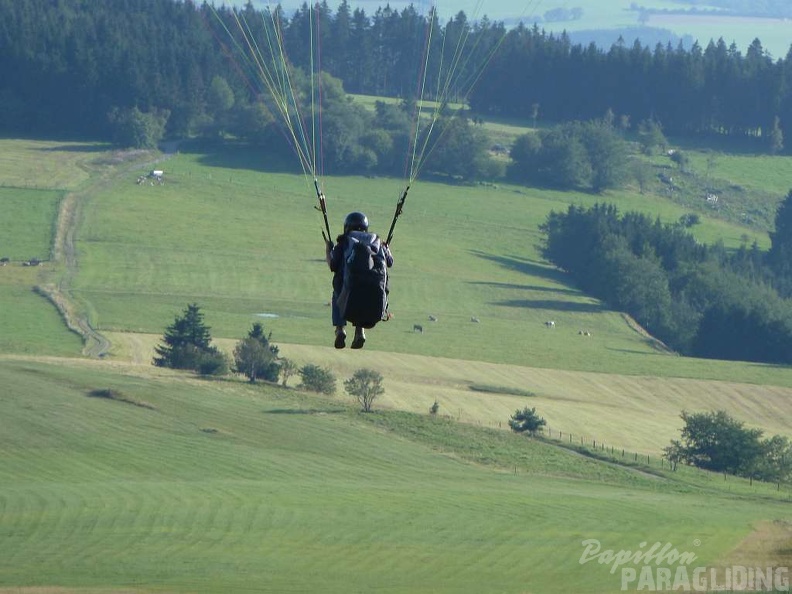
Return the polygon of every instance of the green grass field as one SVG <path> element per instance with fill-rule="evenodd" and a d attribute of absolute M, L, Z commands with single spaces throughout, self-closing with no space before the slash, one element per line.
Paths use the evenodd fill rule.
<path fill-rule="evenodd" d="M 449 186 L 420 180 L 411 190 L 393 242 L 392 320 L 373 329 L 363 352 L 330 349 L 329 287 L 313 186 L 300 175 L 262 171 L 259 156 L 249 151 L 191 152 L 188 147 L 165 162 L 164 186 L 136 185 L 136 177 L 151 168 L 150 157 L 72 148 L 69 161 L 52 154 L 52 180 L 71 179 L 80 205 L 75 247 L 78 266 L 68 288 L 114 345 L 105 360 L 78 359 L 81 345 L 48 301 L 31 290 L 43 281 L 65 278 L 61 260 L 36 268 L 9 265 L 0 272 L 0 594 L 88 591 L 275 592 L 608 592 L 620 591 L 620 575 L 594 562 L 579 564 L 585 538 L 615 550 L 657 541 L 697 554 L 700 564 L 722 566 L 752 560 L 789 565 L 789 490 L 682 470 L 674 475 L 656 466 L 659 449 L 679 433 L 679 411 L 723 408 L 769 433 L 792 434 L 792 374 L 787 367 L 689 359 L 660 352 L 618 314 L 580 293 L 540 257 L 538 227 L 549 211 L 606 200 L 674 222 L 688 210 L 660 197 L 623 191 L 600 197 L 507 186 Z M 152 350 L 167 325 L 192 301 L 201 304 L 218 346 L 229 352 L 255 321 L 262 321 L 287 358 L 328 367 L 342 380 L 364 365 L 384 374 L 386 390 L 373 415 L 358 415 L 345 395 L 326 400 L 291 389 L 248 385 L 238 380 L 205 381 L 150 366 Z M 512 411 L 535 405 L 553 430 L 651 456 L 656 463 L 631 469 L 512 435 L 503 428 Z M 335 231 L 348 210 L 364 209 L 377 231 L 385 232 L 401 188 L 400 180 L 332 176 L 323 181 Z M 767 247 L 767 235 L 707 215 L 693 230 L 699 239 L 739 246 L 747 232 Z M 54 224 L 26 201 L 14 207 L 32 231 L 9 233 L 16 246 L 34 236 L 49 244 Z M 729 157 L 743 184 L 759 186 L 746 157 Z M 33 196 L 59 197 L 41 177 Z M 2 141 L 10 162 L 24 144 Z M 438 420 L 426 414 L 435 399 L 441 404 Z M 86 179 L 67 170 L 82 162 Z"/>
<path fill-rule="evenodd" d="M 49 259 L 52 241 L 59 203 L 63 194 L 57 191 L 10 188 L 0 188 L 0 204 L 3 210 L 3 215 L 0 219 L 0 257 L 8 258 L 16 264 L 35 258 L 41 261 Z"/>
<path fill-rule="evenodd" d="M 282 389 L 262 388 L 239 382 L 201 382 L 176 373 L 85 362 L 44 363 L 0 360 L 2 458 L 0 465 L 0 585 L 37 593 L 55 585 L 67 592 L 92 590 L 216 592 L 263 591 L 288 592 L 478 592 L 543 592 L 618 592 L 621 578 L 594 562 L 580 564 L 583 539 L 598 539 L 606 549 L 634 549 L 643 541 L 670 543 L 681 551 L 693 551 L 702 567 L 730 559 L 730 551 L 763 520 L 787 517 L 785 499 L 735 497 L 719 483 L 704 487 L 605 465 L 558 448 L 504 433 L 471 428 L 460 434 L 456 423 L 406 420 L 400 416 L 355 414 L 342 399 L 324 400 Z"/>

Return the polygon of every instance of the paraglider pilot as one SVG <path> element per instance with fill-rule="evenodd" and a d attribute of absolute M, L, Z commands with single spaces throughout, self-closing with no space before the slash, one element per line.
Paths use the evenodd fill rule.
<path fill-rule="evenodd" d="M 376 234 L 369 232 L 369 220 L 363 212 L 351 212 L 345 217 L 343 234 L 338 236 L 335 245 L 330 241 L 326 241 L 326 258 L 329 268 L 333 273 L 332 322 L 335 327 L 335 348 L 342 349 L 346 344 L 346 322 L 354 325 L 356 331 L 350 348 L 361 349 L 366 339 L 364 329 L 370 329 L 380 321 L 388 319 L 388 270 L 393 264 L 393 258 L 389 248 Z"/>

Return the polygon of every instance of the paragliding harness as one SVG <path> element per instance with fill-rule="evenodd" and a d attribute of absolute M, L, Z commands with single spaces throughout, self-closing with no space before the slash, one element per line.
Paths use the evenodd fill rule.
<path fill-rule="evenodd" d="M 343 287 L 337 299 L 339 310 L 346 321 L 354 325 L 369 329 L 373 327 L 379 322 L 388 319 L 388 281 L 386 248 L 376 234 L 362 231 L 350 231 L 345 237 L 345 243 L 343 255 Z"/>
<path fill-rule="evenodd" d="M 378 322 L 390 319 L 388 308 L 388 278 L 387 247 L 392 239 L 396 223 L 401 213 L 410 187 L 408 185 L 399 198 L 385 245 L 376 234 L 362 231 L 351 231 L 347 233 L 343 256 L 343 286 L 337 298 L 337 304 L 342 317 L 351 324 L 369 329 L 375 326 Z M 326 243 L 330 244 L 330 232 L 325 197 L 319 187 L 318 181 L 314 180 L 319 206 L 314 208 L 322 213 L 325 227 L 321 232 Z"/>

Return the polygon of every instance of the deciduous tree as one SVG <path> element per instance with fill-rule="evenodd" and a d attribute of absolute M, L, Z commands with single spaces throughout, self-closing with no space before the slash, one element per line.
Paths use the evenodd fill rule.
<path fill-rule="evenodd" d="M 384 393 L 384 388 L 382 387 L 383 377 L 379 372 L 369 369 L 360 369 L 355 372 L 353 376 L 344 382 L 344 386 L 347 393 L 355 397 L 362 407 L 363 412 L 370 412 L 375 399 Z"/>

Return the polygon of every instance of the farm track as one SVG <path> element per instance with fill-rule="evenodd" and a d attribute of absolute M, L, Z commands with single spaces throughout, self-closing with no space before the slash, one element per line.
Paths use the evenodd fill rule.
<path fill-rule="evenodd" d="M 162 146 L 163 153 L 160 157 L 143 163 L 137 161 L 119 169 L 113 168 L 101 173 L 95 181 L 78 190 L 67 193 L 61 202 L 58 214 L 52 257 L 56 269 L 60 271 L 52 281 L 37 286 L 35 290 L 49 299 L 59 311 L 69 329 L 82 337 L 84 345 L 83 354 L 90 357 L 103 358 L 108 354 L 112 345 L 110 340 L 93 327 L 90 318 L 90 309 L 88 304 L 80 303 L 71 290 L 79 265 L 76 248 L 76 235 L 82 220 L 82 211 L 84 204 L 89 197 L 106 188 L 120 177 L 126 175 L 133 169 L 146 168 L 170 159 L 178 150 L 178 143 L 167 143 Z"/>

